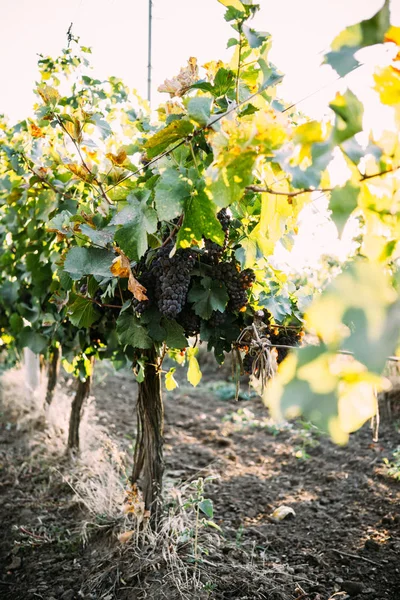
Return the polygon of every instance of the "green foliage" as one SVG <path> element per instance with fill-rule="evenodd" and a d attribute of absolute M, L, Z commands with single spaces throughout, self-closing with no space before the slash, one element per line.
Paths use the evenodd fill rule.
<path fill-rule="evenodd" d="M 139 319 L 130 311 L 126 311 L 120 314 L 116 322 L 116 329 L 120 342 L 124 345 L 130 345 L 136 348 L 143 349 L 148 349 L 152 347 L 153 343 L 147 332 L 145 327 L 141 324 Z"/>
<path fill-rule="evenodd" d="M 387 475 L 395 480 L 400 481 L 400 447 L 393 451 L 391 459 L 385 458 L 383 459 L 386 469 Z"/>
<path fill-rule="evenodd" d="M 157 230 L 157 213 L 152 207 L 147 206 L 134 198 L 128 201 L 128 205 L 124 208 L 112 219 L 111 224 L 119 225 L 123 226 L 117 230 L 114 236 L 115 241 L 126 255 L 137 261 L 143 256 L 148 248 L 148 234 L 154 234 Z"/>
<path fill-rule="evenodd" d="M 390 4 L 389 0 L 385 0 L 383 7 L 370 19 L 362 21 L 355 25 L 348 27 L 337 36 L 333 41 L 331 45 L 332 50 L 325 55 L 325 62 L 333 67 L 340 76 L 344 76 L 352 70 L 360 65 L 359 61 L 354 56 L 356 52 L 363 48 L 373 45 L 382 43 L 390 26 Z"/>
<path fill-rule="evenodd" d="M 107 278 L 111 277 L 111 273 L 110 269 L 115 256 L 110 252 L 106 250 L 96 248 L 76 247 L 72 247 L 69 251 L 66 257 L 64 265 L 64 270 L 70 275 L 73 280 L 78 280 L 87 275 L 92 275 L 98 278 Z"/>
<path fill-rule="evenodd" d="M 347 222 L 349 217 L 357 206 L 358 204 L 358 197 L 360 190 L 359 186 L 354 186 L 351 182 L 347 182 L 343 188 L 336 187 L 332 192 L 329 205 L 332 212 L 332 218 L 338 229 L 339 234 L 341 234 Z"/>
<path fill-rule="evenodd" d="M 218 281 L 212 280 L 211 277 L 203 277 L 198 283 L 194 285 L 189 293 L 188 300 L 194 304 L 194 309 L 197 315 L 206 320 L 210 318 L 213 312 L 216 311 L 223 313 L 227 304 L 229 297 L 224 284 Z"/>
<path fill-rule="evenodd" d="M 171 97 L 158 109 L 159 121 L 150 120 L 148 106 L 115 77 L 100 82 L 89 69 L 88 49 L 75 43 L 57 58 L 40 57 L 36 104 L 32 117 L 11 127 L 3 118 L 0 123 L 0 343 L 17 354 L 24 346 L 42 354 L 59 342 L 74 372 L 83 377 L 90 356 L 111 358 L 117 365 L 132 364 L 139 380 L 144 377 L 145 351 L 153 348 L 163 357 L 166 351 L 188 364 L 188 380 L 196 386 L 201 376 L 192 337 L 200 337 L 221 363 L 239 336 L 259 320 L 259 310 L 268 324 L 269 347 L 274 345 L 274 326 L 303 321 L 302 307 L 315 295 L 303 323 L 322 342 L 316 347 L 302 349 L 284 359 L 271 390 L 269 402 L 276 412 L 303 413 L 341 441 L 375 411 L 372 389 L 383 385 L 381 374 L 385 356 L 397 350 L 399 332 L 397 267 L 400 226 L 396 177 L 400 162 L 398 129 L 376 139 L 363 129 L 363 102 L 348 89 L 330 102 L 331 123 L 309 121 L 277 96 L 277 86 L 283 77 L 269 59 L 270 36 L 248 25 L 258 5 L 242 0 L 220 0 L 235 37 L 229 40 L 233 58 L 227 64 L 212 61 L 200 69 L 193 57 L 178 75 L 160 86 Z M 297 236 L 300 214 L 318 188 L 330 195 L 332 218 L 341 233 L 352 214 L 362 223 L 357 260 L 320 294 L 330 275 L 313 286 L 307 281 L 296 282 L 276 267 L 272 258 L 278 245 L 290 248 Z M 359 63 L 354 54 L 364 47 L 388 42 L 400 45 L 399 28 L 390 27 L 388 0 L 374 17 L 348 28 L 335 39 L 325 60 L 343 76 Z M 398 56 L 374 75 L 376 91 L 383 105 L 390 107 L 400 123 Z M 338 153 L 349 167 L 348 180 L 331 190 L 328 166 Z M 338 364 L 337 352 L 344 347 L 355 354 L 354 363 Z M 174 386 L 173 369 L 165 377 L 170 390 Z M 230 208 L 222 218 L 220 208 Z M 227 276 L 220 267 L 231 269 Z"/>

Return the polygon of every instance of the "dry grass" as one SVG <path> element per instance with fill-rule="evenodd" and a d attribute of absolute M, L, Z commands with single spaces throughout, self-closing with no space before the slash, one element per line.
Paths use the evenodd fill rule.
<path fill-rule="evenodd" d="M 121 513 L 127 478 L 125 470 L 126 458 L 96 419 L 94 398 L 90 396 L 85 406 L 80 427 L 81 451 L 78 457 L 69 457 L 69 467 L 64 474 L 58 469 L 59 476 L 69 483 L 79 500 L 91 515 L 104 515 L 112 519 Z M 66 454 L 66 444 L 71 403 L 74 393 L 74 383 L 72 379 L 65 383 L 63 391 L 58 386 L 51 406 L 45 404 L 46 381 L 44 377 L 39 388 L 34 393 L 26 389 L 24 368 L 10 370 L 4 373 L 1 379 L 1 393 L 2 407 L 8 418 L 15 424 L 18 431 L 28 434 L 25 438 L 29 451 L 30 460 L 47 458 L 51 465 L 57 459 L 64 458 Z"/>
<path fill-rule="evenodd" d="M 52 482 L 61 480 L 67 483 L 73 492 L 71 504 L 78 502 L 85 509 L 83 517 L 75 525 L 93 558 L 82 591 L 100 599 L 117 597 L 122 600 L 137 598 L 152 598 L 174 600 L 217 598 L 227 589 L 231 595 L 239 591 L 242 598 L 286 600 L 285 587 L 293 583 L 279 564 L 274 568 L 265 564 L 253 546 L 237 548 L 235 543 L 228 544 L 221 533 L 206 523 L 198 509 L 198 482 L 187 481 L 178 485 L 173 481 L 167 481 L 164 493 L 164 511 L 157 533 L 151 529 L 145 516 L 143 503 L 139 494 L 129 488 L 127 472 L 131 459 L 118 445 L 96 419 L 94 400 L 90 399 L 86 406 L 81 426 L 82 451 L 78 457 L 66 455 L 66 440 L 73 386 L 66 384 L 62 390 L 57 388 L 52 406 L 44 407 L 45 380 L 35 393 L 27 393 L 24 384 L 24 372 L 17 369 L 4 374 L 1 381 L 3 410 L 22 434 L 29 449 L 29 461 L 39 463 L 53 472 Z M 203 493 L 207 498 L 207 486 Z"/>

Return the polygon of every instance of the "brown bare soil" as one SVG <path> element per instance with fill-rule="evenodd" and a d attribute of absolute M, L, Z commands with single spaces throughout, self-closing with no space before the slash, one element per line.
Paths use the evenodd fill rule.
<path fill-rule="evenodd" d="M 21 427 L 19 417 L 6 406 L 1 413 L 0 450 L 1 537 L 0 542 L 0 598 L 7 600 L 141 599 L 210 598 L 220 599 L 319 600 L 357 598 L 361 600 L 398 600 L 400 596 L 400 483 L 388 475 L 383 461 L 399 444 L 399 433 L 394 424 L 382 424 L 379 443 L 373 443 L 368 426 L 351 436 L 348 446 L 339 448 L 304 423 L 275 427 L 258 398 L 237 402 L 226 398 L 230 388 L 210 373 L 196 390 L 183 386 L 166 396 L 165 431 L 166 487 L 170 488 L 184 481 L 212 475 L 219 477 L 206 484 L 205 496 L 214 501 L 214 520 L 223 530 L 202 529 L 200 559 L 195 565 L 183 543 L 178 564 L 171 565 L 167 555 L 147 541 L 138 549 L 133 543 L 121 544 L 116 535 L 121 532 L 121 521 L 100 515 L 95 518 L 66 481 L 77 463 L 62 453 L 62 430 L 58 451 L 50 440 L 46 449 L 46 425 L 38 421 L 34 430 Z M 122 453 L 131 458 L 135 427 L 134 407 L 136 387 L 129 374 L 102 373 L 94 388 L 95 403 L 88 414 Z M 274 510 L 283 505 L 293 508 L 296 514 L 279 522 L 270 517 Z"/>

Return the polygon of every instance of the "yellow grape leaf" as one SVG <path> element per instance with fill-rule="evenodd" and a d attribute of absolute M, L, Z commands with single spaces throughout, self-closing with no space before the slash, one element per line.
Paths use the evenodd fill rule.
<path fill-rule="evenodd" d="M 387 42 L 392 42 L 399 46 L 400 46 L 400 27 L 392 26 L 391 26 L 384 36 L 384 41 Z"/>
<path fill-rule="evenodd" d="M 232 7 L 237 10 L 242 12 L 245 10 L 243 5 L 241 1 L 239 0 L 218 0 L 223 6 L 228 7 L 226 8 Z"/>
<path fill-rule="evenodd" d="M 175 380 L 174 375 L 176 368 L 173 367 L 166 373 L 165 378 L 165 385 L 167 390 L 170 391 L 174 390 L 178 385 L 177 381 Z"/>
<path fill-rule="evenodd" d="M 45 137 L 44 133 L 43 133 L 42 129 L 35 124 L 34 123 L 30 123 L 29 126 L 29 131 L 32 136 L 32 137 L 37 138 Z"/>
<path fill-rule="evenodd" d="M 392 106 L 400 103 L 400 70 L 390 65 L 389 66 L 378 70 L 374 75 L 375 84 L 375 89 L 379 94 L 381 102 L 384 104 Z"/>
<path fill-rule="evenodd" d="M 122 148 L 115 154 L 111 153 L 111 152 L 106 154 L 106 156 L 114 165 L 121 166 L 125 161 L 127 157 L 126 151 Z"/>
<path fill-rule="evenodd" d="M 377 406 L 377 398 L 375 394 L 374 387 L 369 381 L 356 381 L 354 382 L 342 382 L 339 387 L 338 409 L 340 426 L 345 433 L 350 433 L 359 429 L 365 422 L 376 414 Z"/>
<path fill-rule="evenodd" d="M 340 323 L 345 312 L 350 308 L 360 309 L 365 312 L 368 324 L 368 335 L 371 340 L 378 338 L 384 325 L 387 307 L 396 300 L 396 294 L 391 285 L 388 273 L 383 270 L 381 265 L 367 262 L 359 262 L 352 267 L 352 273 L 348 270 L 341 273 L 325 291 L 323 295 L 316 298 L 307 312 L 305 317 L 308 330 L 316 334 L 327 344 L 338 343 L 350 333 L 346 327 Z M 329 320 L 325 316 L 329 314 Z"/>
<path fill-rule="evenodd" d="M 338 34 L 331 44 L 331 49 L 334 51 L 338 51 L 345 47 L 354 47 L 359 46 L 362 42 L 362 30 L 360 24 L 356 24 L 348 27 Z"/>
<path fill-rule="evenodd" d="M 94 177 L 93 174 L 89 173 L 83 166 L 77 164 L 69 163 L 71 164 L 66 164 L 65 167 L 81 180 L 88 182 L 92 181 Z"/>
<path fill-rule="evenodd" d="M 128 257 L 120 249 L 116 249 L 119 255 L 113 262 L 110 268 L 111 271 L 114 276 L 122 278 L 128 278 L 128 288 L 136 299 L 139 301 L 147 300 L 148 298 L 145 293 L 147 289 L 142 285 L 139 282 L 133 275 L 132 271 L 130 267 L 130 262 Z"/>
<path fill-rule="evenodd" d="M 275 509 L 271 515 L 274 519 L 281 521 L 289 516 L 291 517 L 295 517 L 296 515 L 295 511 L 290 507 L 283 505 L 282 505 Z"/>
<path fill-rule="evenodd" d="M 220 60 L 216 61 L 210 61 L 201 66 L 206 70 L 207 78 L 211 81 L 213 81 L 217 72 L 220 68 L 224 67 L 224 63 Z"/>
<path fill-rule="evenodd" d="M 318 121 L 313 120 L 300 125 L 295 128 L 293 138 L 293 142 L 300 144 L 308 144 L 316 142 L 320 142 L 324 140 L 324 137 L 322 129 L 322 124 Z"/>
<path fill-rule="evenodd" d="M 336 375 L 332 373 L 330 363 L 331 355 L 324 353 L 314 360 L 304 365 L 298 369 L 297 377 L 302 380 L 308 381 L 311 388 L 315 393 L 322 394 L 327 394 L 334 391 L 338 382 L 338 379 Z"/>
<path fill-rule="evenodd" d="M 171 97 L 177 96 L 181 97 L 187 92 L 191 85 L 195 83 L 199 78 L 198 72 L 197 59 L 191 56 L 188 61 L 188 65 L 181 68 L 179 74 L 171 79 L 166 79 L 163 84 L 158 87 L 158 91 L 169 93 Z"/>
<path fill-rule="evenodd" d="M 42 85 L 37 88 L 38 95 L 39 94 L 43 101 L 47 104 L 56 104 L 60 98 L 60 95 L 56 89 L 50 86 L 46 85 Z"/>
<path fill-rule="evenodd" d="M 85 153 L 90 160 L 98 164 L 100 163 L 100 160 L 98 152 L 94 150 L 89 150 L 86 146 L 82 146 L 81 148 Z"/>
<path fill-rule="evenodd" d="M 344 333 L 341 326 L 341 321 L 344 310 L 344 308 L 339 301 L 338 303 L 336 297 L 329 295 L 317 297 L 307 312 L 306 317 L 308 329 L 328 344 L 332 344 L 340 341 Z M 329 320 L 325 317 L 329 314 Z"/>
<path fill-rule="evenodd" d="M 82 127 L 78 119 L 73 119 L 73 121 L 65 120 L 63 123 L 65 129 L 71 137 L 73 139 L 78 143 L 82 142 L 83 137 L 82 132 Z"/>
<path fill-rule="evenodd" d="M 188 367 L 187 378 L 190 383 L 195 387 L 197 386 L 201 379 L 202 375 L 196 356 L 198 353 L 198 348 L 188 348 L 187 351 Z"/>

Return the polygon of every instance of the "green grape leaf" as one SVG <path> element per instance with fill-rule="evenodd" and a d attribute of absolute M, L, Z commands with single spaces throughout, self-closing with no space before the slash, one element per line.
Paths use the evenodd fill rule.
<path fill-rule="evenodd" d="M 197 97 L 190 98 L 185 101 L 185 104 L 188 111 L 189 117 L 199 125 L 203 126 L 207 124 L 210 118 L 211 109 L 212 103 L 212 98 L 205 96 L 195 96 Z"/>
<path fill-rule="evenodd" d="M 182 213 L 185 199 L 190 195 L 191 187 L 184 175 L 172 167 L 166 169 L 162 172 L 158 181 L 155 187 L 155 204 L 159 220 L 171 221 Z"/>
<path fill-rule="evenodd" d="M 47 224 L 47 230 L 50 231 L 58 232 L 68 237 L 72 236 L 71 225 L 71 221 L 72 213 L 67 210 L 63 210 L 52 218 Z"/>
<path fill-rule="evenodd" d="M 337 187 L 332 191 L 329 206 L 332 212 L 332 218 L 338 230 L 339 235 L 341 235 L 350 215 L 358 205 L 358 196 L 360 191 L 360 187 L 354 186 L 351 182 L 347 182 L 344 187 Z"/>
<path fill-rule="evenodd" d="M 288 314 L 291 314 L 292 310 L 292 305 L 289 297 L 278 294 L 274 295 L 273 293 L 269 294 L 262 292 L 258 300 L 260 305 L 264 308 L 267 308 L 269 312 L 273 315 L 275 322 L 281 323 Z"/>
<path fill-rule="evenodd" d="M 228 302 L 229 298 L 225 285 L 221 282 L 216 280 L 213 280 L 209 277 L 204 277 L 201 281 L 195 283 L 189 292 L 188 297 L 189 302 L 194 304 L 195 313 L 203 319 L 208 320 L 215 309 L 223 313 Z"/>
<path fill-rule="evenodd" d="M 259 32 L 248 26 L 244 24 L 242 30 L 251 48 L 259 48 L 262 44 L 266 42 L 270 36 L 270 34 L 266 32 Z"/>
<path fill-rule="evenodd" d="M 359 61 L 353 55 L 359 50 L 366 47 L 384 42 L 384 37 L 390 26 L 390 0 L 385 0 L 383 7 L 371 18 L 346 28 L 334 39 L 331 45 L 331 51 L 326 54 L 324 62 L 334 68 L 340 76 L 344 76 L 356 67 L 360 65 Z"/>
<path fill-rule="evenodd" d="M 283 80 L 284 76 L 275 66 L 270 63 L 267 63 L 262 57 L 257 61 L 259 65 L 263 75 L 263 80 L 260 87 L 260 90 L 264 90 L 270 87 L 274 86 L 278 84 Z"/>
<path fill-rule="evenodd" d="M 140 319 L 141 323 L 145 324 L 150 337 L 156 342 L 164 342 L 166 335 L 166 330 L 162 327 L 161 322 L 161 315 L 157 308 L 153 307 L 148 309 L 142 314 Z"/>
<path fill-rule="evenodd" d="M 180 119 L 172 122 L 149 138 L 144 145 L 148 158 L 151 159 L 162 153 L 165 150 L 173 143 L 187 137 L 193 130 L 193 125 L 188 119 Z"/>
<path fill-rule="evenodd" d="M 46 349 L 48 345 L 48 340 L 42 335 L 36 332 L 29 327 L 24 327 L 19 336 L 19 342 L 22 347 L 26 347 L 30 349 L 34 354 L 42 354 Z"/>
<path fill-rule="evenodd" d="M 357 166 L 360 162 L 360 161 L 364 156 L 371 155 L 378 161 L 382 155 L 382 149 L 371 141 L 364 149 L 357 141 L 354 137 L 347 140 L 341 144 L 341 149 L 344 154 Z"/>
<path fill-rule="evenodd" d="M 108 138 L 113 133 L 111 128 L 108 122 L 104 119 L 100 113 L 93 113 L 90 118 L 90 122 L 94 123 L 100 132 L 100 134 L 103 140 Z"/>
<path fill-rule="evenodd" d="M 213 90 L 213 95 L 217 98 L 222 96 L 229 95 L 229 93 L 234 91 L 236 78 L 235 77 L 235 73 L 231 70 L 221 67 L 217 72 L 214 79 Z"/>
<path fill-rule="evenodd" d="M 399 339 L 400 317 L 400 302 L 395 302 L 389 308 L 379 336 L 372 338 L 369 334 L 368 319 L 365 311 L 361 309 L 352 307 L 345 312 L 343 318 L 343 322 L 349 326 L 351 330 L 351 334 L 346 340 L 344 344 L 346 349 L 353 352 L 356 358 L 366 365 L 369 370 L 376 373 L 381 373 L 383 370 L 387 361 L 387 357 L 394 353 L 398 345 Z"/>
<path fill-rule="evenodd" d="M 338 51 L 331 51 L 326 54 L 324 62 L 329 65 L 337 72 L 339 76 L 343 77 L 352 71 L 357 67 L 360 66 L 360 62 L 354 56 L 355 52 L 354 48 L 350 47 L 345 47 Z"/>
<path fill-rule="evenodd" d="M 129 200 L 129 205 L 125 208 L 112 220 L 111 224 L 121 223 L 125 215 L 126 220 L 121 228 L 114 234 L 114 239 L 126 255 L 133 260 L 137 261 L 142 257 L 148 248 L 148 234 L 156 233 L 158 220 L 156 211 L 151 207 L 135 199 Z"/>
<path fill-rule="evenodd" d="M 108 227 L 104 229 L 95 229 L 86 224 L 81 224 L 80 229 L 81 233 L 86 236 L 92 241 L 94 245 L 102 247 L 106 247 L 113 242 L 114 235 L 115 231 L 115 227 Z"/>
<path fill-rule="evenodd" d="M 235 90 L 235 75 L 234 71 L 221 67 L 217 72 L 213 84 L 205 80 L 200 80 L 193 84 L 192 83 L 191 89 L 199 89 L 206 92 L 210 92 L 215 98 L 220 98 L 224 96 L 232 96 Z"/>
<path fill-rule="evenodd" d="M 100 316 L 99 310 L 96 310 L 94 303 L 89 300 L 89 299 L 78 296 L 73 303 L 69 306 L 68 313 L 70 322 L 75 326 L 79 328 L 87 328 L 91 326 Z"/>
<path fill-rule="evenodd" d="M 128 311 L 125 311 L 119 315 L 116 325 L 117 334 L 121 343 L 125 345 L 129 345 L 141 349 L 148 349 L 152 347 L 153 343 L 147 332 L 145 327 L 141 323 L 139 319 L 135 315 Z"/>
<path fill-rule="evenodd" d="M 165 337 L 165 342 L 168 347 L 174 349 L 181 349 L 186 348 L 188 344 L 187 340 L 185 336 L 183 327 L 177 323 L 174 319 L 170 319 L 163 317 L 161 321 L 161 325 L 165 330 L 166 334 Z"/>
<path fill-rule="evenodd" d="M 216 216 L 217 209 L 215 205 L 203 191 L 198 194 L 193 196 L 186 200 L 184 210 L 184 218 L 177 236 L 177 247 L 189 248 L 193 243 L 199 244 L 204 237 L 222 245 L 224 241 L 224 233 L 220 223 Z"/>
<path fill-rule="evenodd" d="M 198 504 L 199 509 L 210 519 L 212 519 L 214 514 L 212 501 L 209 499 L 205 499 L 201 501 Z"/>
<path fill-rule="evenodd" d="M 345 141 L 362 131 L 363 127 L 362 123 L 364 108 L 362 104 L 351 90 L 347 90 L 344 94 L 337 94 L 335 100 L 329 104 L 330 108 L 336 113 L 336 119 L 333 134 L 334 141 L 339 144 Z"/>
<path fill-rule="evenodd" d="M 81 247 L 74 247 L 69 250 L 64 265 L 64 270 L 70 275 L 72 279 L 77 280 L 86 275 L 92 275 L 100 278 L 113 277 L 110 268 L 115 257 L 114 253 L 102 249 Z"/>
<path fill-rule="evenodd" d="M 16 281 L 5 281 L 0 287 L 0 293 L 1 301 L 7 305 L 13 307 L 18 298 L 18 294 L 19 286 Z"/>
<path fill-rule="evenodd" d="M 23 318 L 19 315 L 17 313 L 13 313 L 10 317 L 9 321 L 11 329 L 13 333 L 18 334 L 20 333 L 24 326 Z"/>

